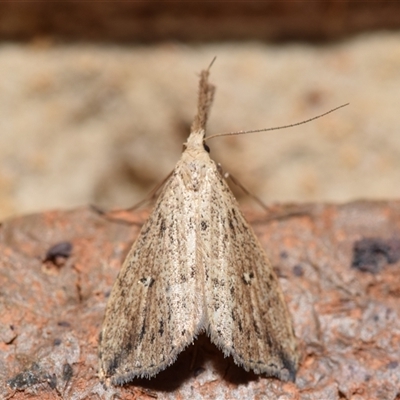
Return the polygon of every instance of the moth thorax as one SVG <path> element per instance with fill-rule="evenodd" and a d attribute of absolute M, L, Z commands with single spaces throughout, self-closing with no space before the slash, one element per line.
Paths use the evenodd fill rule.
<path fill-rule="evenodd" d="M 204 143 L 203 145 L 205 133 L 204 129 L 199 131 L 193 131 L 188 138 L 186 143 L 185 144 L 185 148 L 188 149 L 194 149 L 198 150 L 199 149 L 203 149 L 204 151 Z"/>

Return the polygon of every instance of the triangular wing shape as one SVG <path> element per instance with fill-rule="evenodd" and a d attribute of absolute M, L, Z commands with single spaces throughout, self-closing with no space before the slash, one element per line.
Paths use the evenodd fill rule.
<path fill-rule="evenodd" d="M 124 264 L 113 287 L 108 303 L 100 341 L 100 374 L 104 377 L 111 377 L 113 384 L 122 384 L 131 380 L 135 377 L 151 377 L 175 361 L 177 356 L 194 338 L 199 329 L 204 325 L 202 318 L 204 300 L 202 279 L 198 275 L 204 273 L 197 268 L 196 233 L 194 222 L 197 217 L 198 192 L 186 191 L 177 167 L 164 187 L 149 218 L 143 227 Z"/>
<path fill-rule="evenodd" d="M 289 315 L 278 280 L 257 239 L 239 210 L 236 200 L 208 154 L 204 141 L 207 116 L 215 88 L 208 83 L 208 70 L 202 72 L 200 79 L 198 113 L 192 126 L 192 131 L 185 145 L 185 150 L 173 173 L 163 188 L 151 215 L 143 227 L 125 262 L 115 283 L 108 303 L 100 342 L 100 375 L 111 379 L 114 384 L 122 384 L 136 377 L 150 377 L 172 364 L 178 355 L 204 328 L 213 342 L 227 355 L 232 355 L 235 362 L 246 369 L 287 380 L 294 380 L 298 359 L 295 339 Z"/>
<path fill-rule="evenodd" d="M 291 319 L 276 275 L 252 229 L 245 220 L 231 191 L 215 167 L 210 169 L 207 180 L 209 187 L 202 190 L 208 196 L 202 201 L 203 207 L 200 211 L 208 225 L 207 229 L 199 230 L 202 238 L 199 242 L 207 244 L 207 251 L 203 252 L 205 256 L 205 295 L 207 331 L 212 341 L 227 355 L 232 355 L 236 364 L 241 365 L 244 369 L 277 377 L 283 380 L 294 380 L 298 359 L 296 348 L 296 342 L 291 323 Z"/>

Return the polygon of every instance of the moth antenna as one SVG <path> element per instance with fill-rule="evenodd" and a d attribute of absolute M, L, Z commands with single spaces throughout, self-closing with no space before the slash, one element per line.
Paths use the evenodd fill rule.
<path fill-rule="evenodd" d="M 217 57 L 215 55 L 207 69 L 207 71 L 211 71 L 210 70 L 216 60 Z"/>
<path fill-rule="evenodd" d="M 346 106 L 350 104 L 348 103 L 341 105 L 330 110 L 324 113 L 302 121 L 295 123 L 287 125 L 279 126 L 275 127 L 258 129 L 254 130 L 250 130 L 231 132 L 215 134 L 207 137 L 203 140 L 206 141 L 217 137 L 239 135 L 251 133 L 263 132 L 284 129 L 289 128 L 301 125 L 315 120 L 325 116 Z"/>

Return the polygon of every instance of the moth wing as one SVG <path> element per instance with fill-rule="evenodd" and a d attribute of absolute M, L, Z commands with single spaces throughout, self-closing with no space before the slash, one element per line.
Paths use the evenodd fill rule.
<path fill-rule="evenodd" d="M 201 230 L 202 243 L 207 243 L 208 249 L 205 253 L 208 258 L 205 262 L 205 286 L 207 326 L 209 337 L 227 356 L 232 355 L 235 362 L 246 370 L 252 370 L 256 373 L 265 373 L 283 380 L 294 380 L 297 364 L 296 342 L 292 328 L 290 316 L 276 275 L 253 231 L 244 218 L 232 193 L 224 180 L 214 167 L 208 180 L 209 190 L 205 191 L 211 195 L 203 206 L 202 213 L 210 216 L 206 219 L 212 221 L 207 230 Z"/>
<path fill-rule="evenodd" d="M 135 377 L 151 377 L 174 362 L 178 354 L 191 342 L 202 325 L 203 305 L 203 290 L 196 266 L 196 233 L 193 227 L 196 214 L 196 201 L 194 192 L 185 192 L 179 174 L 174 173 L 164 187 L 149 218 L 142 228 L 140 233 L 125 261 L 114 285 L 108 302 L 100 342 L 100 374 L 105 377 L 111 377 L 113 384 L 122 384 L 131 380 Z"/>

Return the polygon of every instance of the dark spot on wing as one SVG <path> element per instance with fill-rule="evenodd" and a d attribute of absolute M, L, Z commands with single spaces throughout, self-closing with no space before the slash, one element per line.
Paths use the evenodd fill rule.
<path fill-rule="evenodd" d="M 212 281 L 214 287 L 216 288 L 221 287 L 221 288 L 225 287 L 225 283 L 224 279 L 221 279 L 213 278 Z"/>
<path fill-rule="evenodd" d="M 151 226 L 150 224 L 146 224 L 144 228 L 143 228 L 141 232 L 142 240 L 145 239 L 145 238 L 147 235 L 149 231 Z"/>
<path fill-rule="evenodd" d="M 252 272 L 248 272 L 250 273 L 243 273 L 242 278 L 245 284 L 247 285 L 251 285 L 251 283 L 254 277 L 254 273 Z"/>
<path fill-rule="evenodd" d="M 253 324 L 254 330 L 258 337 L 259 335 L 260 337 L 260 330 L 256 322 L 257 321 L 253 321 Z"/>
<path fill-rule="evenodd" d="M 163 320 L 160 320 L 159 324 L 159 328 L 158 333 L 161 335 L 159 336 L 163 336 L 164 332 L 164 324 Z"/>
<path fill-rule="evenodd" d="M 124 344 L 124 348 L 126 353 L 130 353 L 132 349 L 133 346 L 131 341 L 130 340 L 128 341 Z"/>
<path fill-rule="evenodd" d="M 144 336 L 146 332 L 146 328 L 144 322 L 143 325 L 142 325 L 138 340 L 139 340 L 140 343 L 142 341 Z"/>
<path fill-rule="evenodd" d="M 233 208 L 231 209 L 233 218 L 236 223 L 238 223 L 237 213 L 236 212 L 235 208 Z"/>
<path fill-rule="evenodd" d="M 121 354 L 117 354 L 110 362 L 107 366 L 106 370 L 106 374 L 109 376 L 110 376 L 114 375 L 121 362 Z"/>
<path fill-rule="evenodd" d="M 166 226 L 165 219 L 162 219 L 160 224 L 160 228 L 159 235 L 161 237 L 163 236 L 166 230 Z"/>
<path fill-rule="evenodd" d="M 146 287 L 151 287 L 153 284 L 155 280 L 151 277 L 142 277 L 139 281 Z"/>
<path fill-rule="evenodd" d="M 268 331 L 265 336 L 268 344 L 268 347 L 272 349 L 275 347 L 275 344 L 270 335 Z"/>

